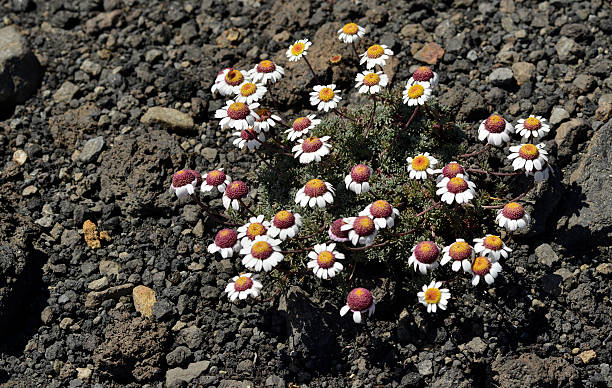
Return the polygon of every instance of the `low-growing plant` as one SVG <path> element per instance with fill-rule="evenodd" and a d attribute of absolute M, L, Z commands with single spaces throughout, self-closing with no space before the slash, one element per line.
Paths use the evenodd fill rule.
<path fill-rule="evenodd" d="M 520 202 L 537 181 L 547 179 L 550 172 L 544 145 L 527 143 L 509 147 L 513 172 L 492 172 L 482 158 L 493 148 L 507 145 L 515 133 L 528 140 L 542 138 L 550 129 L 542 117 L 530 116 L 513 126 L 497 113 L 484 120 L 476 131 L 478 139 L 487 143 L 479 151 L 466 153 L 470 126 L 454 120 L 451 112 L 432 97 L 440 77 L 429 67 L 417 67 L 403 88 L 388 89 L 390 79 L 382 70 L 393 51 L 376 43 L 359 56 L 355 43 L 365 35 L 365 29 L 350 22 L 338 31 L 339 39 L 353 47 L 357 61 L 367 69 L 355 75 L 356 89 L 372 102 L 341 111 L 337 105 L 349 91 L 340 91 L 334 83 L 323 84 L 306 58 L 311 44 L 306 38 L 295 42 L 286 50 L 288 61 L 304 61 L 317 83 L 310 93 L 311 108 L 317 112 L 288 120 L 277 108 L 272 86 L 286 73 L 280 65 L 266 59 L 247 72 L 231 68 L 220 71 L 211 90 L 228 98 L 227 104 L 215 113 L 222 129 L 234 131 L 233 145 L 256 154 L 261 162 L 251 178 L 231 179 L 221 168 L 202 175 L 194 170 L 183 169 L 173 175 L 171 189 L 179 198 L 190 197 L 221 227 L 207 250 L 212 254 L 239 258 L 246 271 L 234 277 L 225 289 L 230 300 L 272 298 L 291 284 L 322 286 L 338 298 L 346 297 L 346 305 L 340 309 L 341 316 L 352 310 L 354 322 L 362 322 L 362 313 L 373 314 L 376 301 L 371 291 L 362 287 L 383 274 L 395 280 L 400 287 L 416 296 L 414 300 L 423 304 L 429 313 L 448 308 L 453 283 L 469 276 L 474 286 L 493 284 L 511 250 L 512 232 L 527 228 L 531 219 Z M 224 213 L 200 201 L 199 191 L 222 197 Z M 514 184 L 526 186 L 526 190 L 515 198 L 509 196 Z M 502 241 L 501 233 L 491 232 L 495 226 L 506 230 L 507 241 Z M 247 198 L 251 187 L 258 189 L 255 202 Z M 260 108 L 263 101 L 270 102 L 270 108 Z"/>

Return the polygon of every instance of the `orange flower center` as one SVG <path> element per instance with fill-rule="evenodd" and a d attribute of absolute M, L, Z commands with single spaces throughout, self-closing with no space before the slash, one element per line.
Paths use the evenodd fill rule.
<path fill-rule="evenodd" d="M 243 103 L 239 102 L 233 102 L 229 107 L 227 111 L 228 116 L 234 120 L 247 118 L 246 117 L 249 115 L 250 111 L 247 105 Z"/>
<path fill-rule="evenodd" d="M 323 195 L 327 190 L 327 186 L 326 188 L 325 182 L 319 179 L 311 179 L 305 186 L 305 191 L 304 189 L 305 194 L 309 196 L 310 197 L 317 197 Z"/>
<path fill-rule="evenodd" d="M 256 258 L 262 260 L 266 259 L 271 255 L 273 251 L 272 246 L 267 242 L 263 241 L 259 241 L 255 243 L 254 243 L 251 248 L 251 255 Z"/>
<path fill-rule="evenodd" d="M 420 156 L 415 157 L 412 162 L 411 164 L 413 169 L 417 171 L 424 171 L 429 167 L 430 163 L 428 158 L 424 155 L 418 155 Z"/>
<path fill-rule="evenodd" d="M 509 219 L 515 220 L 519 219 L 523 217 L 525 213 L 525 211 L 522 205 L 518 203 L 514 202 L 513 202 L 506 204 L 502 210 L 502 212 L 503 216 Z"/>
<path fill-rule="evenodd" d="M 249 83 L 245 83 L 240 89 L 240 91 L 241 95 L 246 97 L 251 95 L 256 92 L 257 88 L 257 87 L 254 83 L 248 82 Z"/>
<path fill-rule="evenodd" d="M 497 115 L 491 115 L 485 122 L 485 127 L 489 132 L 494 133 L 499 133 L 503 132 L 506 126 L 505 120 L 501 116 Z"/>
<path fill-rule="evenodd" d="M 456 242 L 451 245 L 449 252 L 449 256 L 455 260 L 461 260 L 465 259 L 470 255 L 472 250 L 470 246 L 467 242 Z"/>
<path fill-rule="evenodd" d="M 424 90 L 425 90 L 423 86 L 419 84 L 413 84 L 409 89 L 407 93 L 409 98 L 411 99 L 415 99 L 422 96 L 424 94 Z"/>
<path fill-rule="evenodd" d="M 372 86 L 377 85 L 380 81 L 380 77 L 378 74 L 374 73 L 369 73 L 364 77 L 363 82 L 364 84 L 368 86 Z"/>
<path fill-rule="evenodd" d="M 520 157 L 527 160 L 531 160 L 535 159 L 539 156 L 539 152 L 537 147 L 535 145 L 531 144 L 525 144 L 519 149 L 519 153 Z"/>
<path fill-rule="evenodd" d="M 441 292 L 439 289 L 435 288 L 430 288 L 425 291 L 425 293 L 424 298 L 426 303 L 431 304 L 437 304 L 441 299 Z"/>
<path fill-rule="evenodd" d="M 331 267 L 334 263 L 334 258 L 335 260 L 333 253 L 329 251 L 323 251 L 318 255 L 317 260 L 317 264 L 322 268 L 326 269 Z"/>
<path fill-rule="evenodd" d="M 253 223 L 248 226 L 247 231 L 247 236 L 252 240 L 254 240 L 256 236 L 260 236 L 265 234 L 266 233 L 266 229 L 264 225 L 260 223 Z"/>
<path fill-rule="evenodd" d="M 480 256 L 475 259 L 474 260 L 472 264 L 472 270 L 475 274 L 480 275 L 484 275 L 488 273 L 491 266 L 491 264 L 490 260 L 485 257 Z"/>
<path fill-rule="evenodd" d="M 357 235 L 362 236 L 368 236 L 372 234 L 375 230 L 375 225 L 373 221 L 370 217 L 366 216 L 359 216 L 354 222 L 353 229 Z"/>
<path fill-rule="evenodd" d="M 235 281 L 234 288 L 237 291 L 244 291 L 248 289 L 253 285 L 253 281 L 248 277 L 244 276 L 241 276 Z"/>
<path fill-rule="evenodd" d="M 336 64 L 340 62 L 342 58 L 342 56 L 340 55 L 334 55 L 330 58 L 330 62 L 333 64 Z"/>
<path fill-rule="evenodd" d="M 503 245 L 503 243 L 500 237 L 494 235 L 490 235 L 485 238 L 483 242 L 483 245 L 487 248 L 491 250 L 496 251 L 502 249 Z"/>
<path fill-rule="evenodd" d="M 234 86 L 238 85 L 243 82 L 244 78 L 243 74 L 238 70 L 231 70 L 229 71 L 228 71 L 225 77 L 225 80 L 227 84 Z"/>
<path fill-rule="evenodd" d="M 276 67 L 274 63 L 268 60 L 264 60 L 259 63 L 257 67 L 257 71 L 261 73 L 268 73 L 274 71 Z"/>
<path fill-rule="evenodd" d="M 353 35 L 357 33 L 358 31 L 358 25 L 354 23 L 347 23 L 342 29 L 343 33 L 347 34 L 348 35 Z"/>
<path fill-rule="evenodd" d="M 292 46 L 291 51 L 292 55 L 297 56 L 303 53 L 305 48 L 305 44 L 301 42 L 297 42 Z"/>
<path fill-rule="evenodd" d="M 525 128 L 532 131 L 540 129 L 541 125 L 541 122 L 535 117 L 530 117 L 525 120 L 523 124 L 524 128 Z"/>
<path fill-rule="evenodd" d="M 331 88 L 325 87 L 326 88 L 322 88 L 319 92 L 319 98 L 321 101 L 328 102 L 332 100 L 334 98 L 335 94 L 333 90 Z"/>
<path fill-rule="evenodd" d="M 455 194 L 463 192 L 467 190 L 468 186 L 467 182 L 462 178 L 458 177 L 452 177 L 447 184 L 447 190 L 452 193 Z"/>
<path fill-rule="evenodd" d="M 367 52 L 367 56 L 370 58 L 375 59 L 381 57 L 384 53 L 384 48 L 380 45 L 373 45 L 368 48 Z"/>

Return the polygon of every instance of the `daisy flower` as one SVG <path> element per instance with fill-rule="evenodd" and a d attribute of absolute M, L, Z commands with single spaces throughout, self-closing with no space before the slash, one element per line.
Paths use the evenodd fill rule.
<path fill-rule="evenodd" d="M 255 113 L 255 109 L 260 105 L 257 103 L 248 104 L 241 102 L 236 102 L 232 100 L 226 101 L 226 106 L 215 111 L 215 118 L 221 119 L 220 123 L 221 129 L 233 128 L 239 131 L 253 126 L 255 122 L 260 117 Z"/>
<path fill-rule="evenodd" d="M 180 199 L 187 197 L 194 193 L 197 188 L 202 184 L 203 180 L 199 172 L 194 170 L 184 169 L 186 170 L 181 170 L 173 174 L 170 190 L 172 192 Z"/>
<path fill-rule="evenodd" d="M 508 256 L 508 253 L 512 251 L 501 239 L 498 235 L 492 235 L 488 234 L 483 238 L 478 238 L 473 240 L 475 244 L 474 247 L 475 253 L 491 257 L 494 261 L 498 261 L 502 257 L 507 260 Z"/>
<path fill-rule="evenodd" d="M 233 145 L 237 146 L 239 149 L 243 149 L 245 146 L 250 150 L 254 149 L 259 148 L 266 139 L 263 132 L 258 133 L 254 128 L 248 128 L 231 134 L 236 137 L 233 141 Z"/>
<path fill-rule="evenodd" d="M 222 201 L 225 209 L 229 209 L 230 205 L 234 210 L 239 210 L 240 206 L 240 199 L 245 198 L 248 194 L 248 187 L 244 182 L 240 181 L 232 181 L 226 188 L 223 194 Z"/>
<path fill-rule="evenodd" d="M 312 43 L 307 39 L 303 39 L 297 41 L 288 48 L 286 54 L 287 58 L 292 62 L 298 61 L 298 60 L 307 55 L 307 52 Z"/>
<path fill-rule="evenodd" d="M 444 177 L 437 185 L 436 195 L 441 195 L 441 201 L 452 204 L 454 200 L 457 204 L 467 203 L 474 198 L 476 186 L 474 183 L 468 180 L 461 174 L 457 174 L 455 177 L 451 178 Z"/>
<path fill-rule="evenodd" d="M 316 137 L 311 137 L 304 139 L 299 139 L 298 144 L 293 147 L 291 151 L 295 153 L 294 157 L 299 159 L 300 163 L 305 164 L 315 161 L 316 162 L 321 162 L 322 157 L 330 153 L 331 145 L 326 141 L 331 138 L 328 136 L 324 136 L 320 138 Z"/>
<path fill-rule="evenodd" d="M 265 85 L 268 83 L 273 84 L 280 80 L 283 76 L 285 72 L 282 67 L 277 65 L 273 62 L 269 60 L 263 60 L 247 73 L 254 82 L 261 82 L 261 84 Z"/>
<path fill-rule="evenodd" d="M 224 292 L 228 293 L 228 296 L 231 301 L 235 301 L 236 299 L 245 300 L 249 295 L 255 299 L 260 293 L 260 291 L 263 287 L 262 283 L 257 280 L 257 275 L 253 275 L 250 273 L 246 273 L 241 275 L 233 277 L 226 287 Z"/>
<path fill-rule="evenodd" d="M 396 216 L 399 216 L 399 210 L 391 206 L 389 202 L 384 200 L 378 200 L 367 206 L 364 210 L 359 213 L 360 216 L 368 216 L 372 218 L 375 224 L 378 229 L 389 227 L 390 228 L 394 226 L 394 221 Z"/>
<path fill-rule="evenodd" d="M 496 221 L 500 227 L 504 227 L 510 231 L 514 231 L 525 228 L 529 225 L 531 219 L 528 213 L 527 213 L 522 205 L 516 202 L 510 202 L 500 209 L 496 217 Z"/>
<path fill-rule="evenodd" d="M 328 233 L 329 237 L 334 241 L 339 242 L 345 242 L 349 240 L 348 235 L 349 237 L 349 232 L 346 230 L 342 230 L 342 226 L 346 224 L 342 218 L 338 218 L 330 226 Z"/>
<path fill-rule="evenodd" d="M 348 231 L 348 237 L 353 245 L 361 244 L 367 246 L 372 245 L 378 230 L 372 218 L 368 216 L 359 216 L 357 217 L 351 217 L 342 219 L 346 223 L 340 229 L 344 231 Z"/>
<path fill-rule="evenodd" d="M 365 193 L 370 190 L 369 180 L 372 174 L 372 169 L 364 164 L 359 164 L 354 166 L 351 170 L 350 174 L 345 177 L 345 184 L 347 189 L 357 194 Z"/>
<path fill-rule="evenodd" d="M 333 277 L 343 269 L 343 265 L 335 260 L 340 260 L 345 258 L 345 255 L 335 250 L 336 243 L 332 243 L 330 244 L 318 244 L 314 246 L 314 251 L 309 252 L 308 257 L 312 260 L 307 263 L 307 267 L 313 269 L 313 273 L 318 277 L 324 279 L 330 279 Z"/>
<path fill-rule="evenodd" d="M 219 72 L 217 76 L 214 84 L 211 89 L 211 92 L 213 95 L 217 92 L 224 96 L 229 96 L 235 94 L 239 85 L 245 81 L 245 73 L 239 70 L 231 68 L 227 68 Z"/>
<path fill-rule="evenodd" d="M 502 117 L 494 114 L 490 116 L 481 123 L 478 130 L 478 138 L 480 141 L 487 140 L 488 144 L 499 146 L 504 142 L 508 142 L 510 138 L 509 134 L 514 132 L 514 127 Z"/>
<path fill-rule="evenodd" d="M 420 83 L 425 84 L 423 83 L 428 83 L 429 87 L 433 89 L 438 84 L 439 78 L 437 73 L 436 73 L 430 68 L 426 66 L 421 66 L 416 69 L 413 73 L 411 77 L 408 81 L 408 84 Z"/>
<path fill-rule="evenodd" d="M 437 177 L 437 182 L 440 182 L 442 179 L 447 178 L 451 179 L 455 177 L 460 174 L 463 175 L 463 179 L 470 179 L 464 168 L 458 162 L 453 161 L 445 165 L 442 169 L 433 170 L 435 174 L 442 174 Z"/>
<path fill-rule="evenodd" d="M 248 223 L 238 228 L 238 237 L 241 241 L 242 246 L 247 246 L 250 242 L 254 241 L 257 236 L 262 236 L 267 235 L 268 229 L 271 227 L 270 222 L 264 220 L 264 215 L 258 215 L 260 216 L 250 218 Z"/>
<path fill-rule="evenodd" d="M 388 46 L 376 44 L 369 47 L 366 52 L 360 55 L 360 65 L 366 62 L 366 68 L 371 69 L 378 65 L 382 67 L 386 64 L 387 59 L 394 54 L 393 51 L 388 48 Z"/>
<path fill-rule="evenodd" d="M 267 132 L 271 129 L 270 128 L 275 126 L 276 122 L 280 122 L 281 120 L 280 116 L 275 115 L 268 109 L 261 108 L 255 111 L 259 117 L 259 119 L 255 121 L 254 129 L 260 132 L 262 131 Z"/>
<path fill-rule="evenodd" d="M 238 252 L 241 248 L 241 244 L 238 240 L 238 235 L 234 230 L 230 229 L 222 229 L 217 233 L 215 238 L 214 243 L 210 244 L 207 249 L 209 253 L 213 254 L 219 252 L 223 258 L 232 257 L 234 253 Z"/>
<path fill-rule="evenodd" d="M 428 270 L 430 271 L 438 267 L 439 263 L 436 261 L 439 255 L 440 251 L 437 245 L 431 241 L 423 241 L 412 247 L 412 254 L 409 258 L 408 265 L 413 265 L 415 272 L 418 268 L 422 274 L 426 274 Z"/>
<path fill-rule="evenodd" d="M 549 153 L 544 149 L 545 145 L 541 143 L 536 146 L 532 144 L 523 144 L 516 146 L 512 146 L 509 148 L 511 153 L 507 158 L 514 161 L 512 163 L 514 170 L 524 169 L 528 173 L 535 171 L 540 171 L 547 166 L 548 157 L 546 155 Z"/>
<path fill-rule="evenodd" d="M 502 270 L 501 264 L 497 261 L 493 262 L 487 257 L 479 256 L 474 259 L 470 267 L 470 271 L 469 271 L 472 275 L 472 285 L 476 286 L 479 282 L 481 277 L 484 277 L 486 283 L 490 285 Z"/>
<path fill-rule="evenodd" d="M 318 206 L 322 208 L 326 206 L 327 203 L 332 204 L 334 200 L 333 196 L 334 194 L 334 190 L 331 184 L 318 179 L 312 179 L 302 188 L 296 193 L 295 202 L 297 204 L 299 203 L 302 208 L 307 206 L 311 207 Z"/>
<path fill-rule="evenodd" d="M 355 87 L 359 89 L 359 93 L 364 94 L 375 94 L 379 92 L 382 87 L 386 87 L 388 83 L 388 76 L 381 71 L 376 72 L 370 71 L 365 71 L 361 73 L 358 73 L 355 79 L 357 83 Z"/>
<path fill-rule="evenodd" d="M 432 156 L 430 156 L 427 152 L 419 155 L 414 158 L 410 157 L 407 158 L 407 162 L 410 163 L 409 168 L 409 177 L 412 179 L 420 179 L 422 180 L 427 179 L 428 175 L 434 175 L 434 170 L 432 167 L 436 165 L 438 161 Z"/>
<path fill-rule="evenodd" d="M 267 93 L 267 88 L 261 84 L 252 82 L 248 80 L 239 85 L 237 89 L 235 100 L 242 103 L 251 104 L 255 102 L 260 100 Z"/>
<path fill-rule="evenodd" d="M 408 82 L 403 93 L 403 103 L 409 106 L 423 105 L 427 100 L 431 97 L 432 91 L 431 87 L 426 83 L 412 83 L 412 84 Z"/>
<path fill-rule="evenodd" d="M 231 183 L 231 177 L 225 174 L 222 169 L 213 170 L 209 172 L 203 176 L 203 182 L 201 186 L 201 192 L 209 192 L 216 188 L 219 193 L 223 193 L 228 184 Z"/>
<path fill-rule="evenodd" d="M 362 319 L 361 314 L 365 314 L 367 312 L 369 318 L 375 311 L 375 301 L 370 291 L 364 288 L 355 288 L 347 295 L 347 304 L 340 309 L 340 315 L 344 317 L 349 310 L 353 312 L 353 319 L 355 323 L 361 323 Z"/>
<path fill-rule="evenodd" d="M 335 89 L 336 85 L 335 84 L 325 85 L 327 86 L 319 85 L 314 86 L 314 91 L 310 93 L 310 102 L 312 106 L 317 106 L 317 110 L 323 110 L 326 112 L 335 108 L 341 99 L 340 95 L 340 91 Z"/>
<path fill-rule="evenodd" d="M 353 43 L 357 41 L 363 37 L 366 31 L 363 27 L 359 26 L 355 23 L 346 23 L 342 28 L 338 30 L 338 34 L 339 40 L 345 43 L 349 44 Z"/>
<path fill-rule="evenodd" d="M 427 307 L 427 313 L 435 313 L 438 307 L 443 310 L 446 310 L 448 302 L 450 298 L 450 291 L 445 288 L 439 288 L 442 286 L 442 282 L 433 280 L 428 286 L 423 284 L 422 291 L 417 293 L 417 296 L 420 303 Z"/>
<path fill-rule="evenodd" d="M 280 252 L 280 246 L 281 240 L 275 239 L 268 236 L 257 236 L 254 241 L 248 243 L 248 245 L 243 247 L 240 252 L 241 255 L 245 255 L 242 260 L 242 264 L 246 267 L 254 270 L 258 272 L 262 270 L 262 269 L 267 272 L 271 271 L 279 262 L 283 260 L 283 256 Z"/>
<path fill-rule="evenodd" d="M 515 125 L 515 131 L 521 136 L 527 139 L 531 137 L 535 138 L 538 137 L 542 137 L 550 131 L 550 126 L 544 122 L 547 120 L 539 116 L 530 115 L 527 119 L 519 119 L 517 125 Z"/>
<path fill-rule="evenodd" d="M 474 256 L 474 250 L 464 239 L 456 239 L 456 241 L 443 249 L 443 256 L 440 263 L 442 266 L 451 261 L 452 261 L 451 269 L 456 272 L 463 268 L 465 272 L 468 272 L 471 265 L 471 260 Z"/>
<path fill-rule="evenodd" d="M 299 231 L 299 228 L 302 226 L 301 215 L 297 213 L 293 213 L 286 210 L 281 210 L 275 214 L 271 221 L 271 225 L 268 231 L 268 236 L 275 238 L 278 236 L 283 241 L 289 238 L 295 237 Z"/>
<path fill-rule="evenodd" d="M 316 115 L 312 114 L 304 117 L 300 117 L 294 120 L 292 127 L 288 129 L 285 133 L 288 133 L 288 140 L 293 141 L 301 136 L 307 134 L 311 130 L 315 128 L 322 121 L 319 119 L 315 119 Z"/>

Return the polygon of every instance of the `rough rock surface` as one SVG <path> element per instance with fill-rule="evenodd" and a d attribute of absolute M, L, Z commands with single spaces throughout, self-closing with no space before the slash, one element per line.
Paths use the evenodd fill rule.
<path fill-rule="evenodd" d="M 36 91 L 42 77 L 43 70 L 38 60 L 31 50 L 28 43 L 25 38 L 14 25 L 0 28 L 0 104 L 13 104 L 22 103 Z"/>

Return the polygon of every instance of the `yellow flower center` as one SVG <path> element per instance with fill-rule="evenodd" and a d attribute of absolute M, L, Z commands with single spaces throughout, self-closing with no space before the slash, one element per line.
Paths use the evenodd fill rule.
<path fill-rule="evenodd" d="M 244 76 L 242 74 L 239 70 L 231 70 L 229 71 L 228 71 L 225 77 L 225 80 L 227 84 L 234 86 L 239 84 L 244 80 Z"/>
<path fill-rule="evenodd" d="M 480 257 L 475 258 L 472 264 L 472 270 L 475 274 L 480 275 L 485 275 L 489 270 L 491 266 L 491 264 L 490 260 L 485 257 L 480 256 Z"/>
<path fill-rule="evenodd" d="M 324 251 L 319 254 L 317 258 L 317 262 L 319 266 L 325 268 L 329 268 L 334 261 L 334 256 L 331 252 L 327 251 Z"/>
<path fill-rule="evenodd" d="M 287 221 L 292 217 L 292 213 L 289 213 L 291 212 L 284 210 L 280 210 L 276 215 L 276 219 L 277 217 L 278 221 Z"/>
<path fill-rule="evenodd" d="M 291 51 L 292 55 L 297 56 L 303 53 L 305 48 L 305 44 L 301 42 L 297 42 L 292 46 Z"/>
<path fill-rule="evenodd" d="M 363 82 L 364 84 L 368 86 L 372 86 L 377 85 L 380 81 L 380 77 L 378 74 L 374 73 L 369 73 L 364 77 Z"/>
<path fill-rule="evenodd" d="M 238 278 L 235 283 L 237 287 L 241 288 L 248 284 L 250 281 L 250 279 L 245 276 L 242 276 Z"/>
<path fill-rule="evenodd" d="M 380 45 L 373 45 L 368 48 L 367 52 L 367 56 L 370 58 L 375 59 L 381 57 L 384 53 L 384 48 Z"/>
<path fill-rule="evenodd" d="M 257 86 L 253 83 L 250 82 L 246 83 L 240 88 L 240 91 L 241 95 L 246 97 L 252 95 L 257 90 Z"/>
<path fill-rule="evenodd" d="M 530 117 L 526 119 L 523 124 L 524 128 L 528 129 L 529 130 L 536 130 L 540 128 L 541 126 L 541 122 L 535 117 Z"/>
<path fill-rule="evenodd" d="M 254 239 L 254 237 L 259 236 L 265 234 L 266 230 L 266 229 L 263 224 L 259 223 L 251 223 L 247 229 L 247 233 L 251 239 Z"/>
<path fill-rule="evenodd" d="M 348 35 L 353 35 L 357 33 L 358 31 L 358 25 L 354 23 L 347 23 L 342 29 L 343 33 L 347 34 Z"/>
<path fill-rule="evenodd" d="M 308 182 L 307 183 L 304 188 L 304 193 L 310 197 L 318 197 L 326 193 L 327 192 L 327 188 L 324 181 L 323 181 L 319 179 L 313 179 Z"/>
<path fill-rule="evenodd" d="M 424 90 L 425 90 L 423 86 L 419 84 L 413 84 L 409 89 L 407 93 L 409 98 L 412 99 L 416 99 L 420 97 L 424 94 Z"/>
<path fill-rule="evenodd" d="M 412 164 L 411 162 L 412 168 L 416 171 L 424 171 L 429 167 L 430 163 L 428 158 L 424 155 L 419 155 L 413 159 Z"/>
<path fill-rule="evenodd" d="M 503 245 L 503 243 L 500 237 L 495 235 L 491 235 L 489 236 L 488 236 L 484 239 L 483 244 L 486 248 L 496 251 L 501 249 Z"/>
<path fill-rule="evenodd" d="M 250 111 L 247 105 L 243 103 L 239 102 L 233 102 L 229 107 L 227 113 L 229 117 L 236 120 L 237 119 L 243 119 L 247 117 L 249 115 Z"/>
<path fill-rule="evenodd" d="M 322 88 L 319 92 L 319 98 L 321 101 L 328 102 L 332 100 L 334 98 L 335 94 L 333 90 L 331 88 L 325 87 L 326 88 Z"/>
<path fill-rule="evenodd" d="M 373 222 L 371 218 L 367 217 L 362 217 L 358 222 L 360 227 L 361 226 L 363 228 L 370 228 L 373 224 Z"/>
<path fill-rule="evenodd" d="M 430 288 L 425 291 L 425 293 L 424 298 L 426 303 L 431 304 L 437 304 L 441 299 L 441 291 L 437 288 Z"/>
<path fill-rule="evenodd" d="M 260 62 L 257 67 L 257 71 L 266 73 L 269 72 L 273 71 L 275 68 L 275 66 L 273 62 L 269 60 L 264 60 Z"/>
<path fill-rule="evenodd" d="M 449 254 L 453 259 L 458 260 L 462 260 L 466 258 L 471 252 L 471 248 L 467 242 L 456 242 L 451 245 L 451 246 L 449 250 Z"/>
<path fill-rule="evenodd" d="M 519 155 L 524 159 L 530 160 L 535 159 L 539 156 L 539 152 L 537 147 L 535 145 L 531 144 L 524 144 L 519 150 Z"/>

